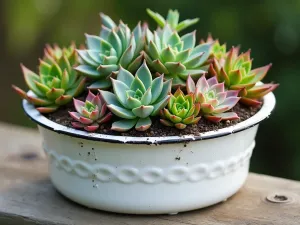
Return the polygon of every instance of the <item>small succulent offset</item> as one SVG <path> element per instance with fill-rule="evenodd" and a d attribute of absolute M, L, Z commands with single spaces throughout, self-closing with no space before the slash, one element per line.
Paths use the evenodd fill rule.
<path fill-rule="evenodd" d="M 165 79 L 173 79 L 173 88 L 184 87 L 189 74 L 195 79 L 196 79 L 203 75 L 207 71 L 208 67 L 204 66 L 210 54 L 212 43 L 202 44 L 195 46 L 196 40 L 195 32 L 186 34 L 180 37 L 177 32 L 172 30 L 167 23 L 162 30 L 154 31 L 154 33 L 148 32 L 146 34 L 147 42 L 145 48 L 146 52 L 145 56 L 148 64 L 154 71 L 165 75 Z"/>
<path fill-rule="evenodd" d="M 83 91 L 85 84 L 85 78 L 79 76 L 73 68 L 78 62 L 78 58 L 75 49 L 75 45 L 72 44 L 69 48 L 60 48 L 55 44 L 53 49 L 50 45 L 46 45 L 44 59 L 40 60 L 39 69 L 39 75 L 38 75 L 21 64 L 22 69 L 25 81 L 30 90 L 35 94 L 31 95 L 27 95 L 27 93 L 19 88 L 13 85 L 13 88 L 22 98 L 27 100 L 34 105 L 37 106 L 37 110 L 42 113 L 50 113 L 58 109 L 62 105 L 69 103 L 72 99 L 74 97 L 78 96 Z"/>
<path fill-rule="evenodd" d="M 102 28 L 99 36 L 91 35 L 86 34 L 86 39 L 87 49 L 83 50 L 78 50 L 78 53 L 83 62 L 83 64 L 76 67 L 75 69 L 87 77 L 91 78 L 94 81 L 88 88 L 92 90 L 103 89 L 107 89 L 111 87 L 111 82 L 110 77 L 115 75 L 115 72 L 119 70 L 120 66 L 132 72 L 135 72 L 143 62 L 143 54 L 140 53 L 144 47 L 145 40 L 143 31 L 140 23 L 136 26 L 132 32 L 121 20 L 118 26 L 111 18 L 106 15 L 101 13 L 100 15 L 102 20 Z"/>
<path fill-rule="evenodd" d="M 261 81 L 264 78 L 271 66 L 271 64 L 260 68 L 252 69 L 252 60 L 250 57 L 250 50 L 245 53 L 239 54 L 239 48 L 232 47 L 232 49 L 228 52 L 226 57 L 224 61 L 219 61 L 214 59 L 212 64 L 210 64 L 209 72 L 211 76 L 216 76 L 219 82 L 224 82 L 226 88 L 233 90 L 240 90 L 241 102 L 247 105 L 252 106 L 259 106 L 261 103 L 260 99 L 264 96 L 278 87 L 278 84 L 266 84 L 255 86 L 257 82 Z"/>
<path fill-rule="evenodd" d="M 199 18 L 192 19 L 188 19 L 183 21 L 179 23 L 179 12 L 176 10 L 169 10 L 167 16 L 167 18 L 165 19 L 158 13 L 151 11 L 153 10 L 147 9 L 147 12 L 150 17 L 155 20 L 159 27 L 163 28 L 167 24 L 169 24 L 172 29 L 177 31 L 178 32 L 179 32 L 192 25 L 196 24 L 199 20 Z"/>
<path fill-rule="evenodd" d="M 200 103 L 195 103 L 195 97 L 193 93 L 190 93 L 186 95 L 182 92 L 180 88 L 178 88 L 176 92 L 170 97 L 167 108 L 160 110 L 160 115 L 162 119 L 160 119 L 160 121 L 163 125 L 168 126 L 174 126 L 178 129 L 184 129 L 189 124 L 197 124 L 201 117 L 199 116 L 198 115 L 200 111 Z"/>
<path fill-rule="evenodd" d="M 218 39 L 213 39 L 212 35 L 210 33 L 205 41 L 203 39 L 199 42 L 202 44 L 208 43 L 212 43 L 212 47 L 210 53 L 209 59 L 206 61 L 209 63 L 211 63 L 214 58 L 218 60 L 219 61 L 224 61 L 226 57 L 227 53 L 226 48 L 226 44 L 223 44 L 221 45 Z"/>
<path fill-rule="evenodd" d="M 78 100 L 74 98 L 73 100 L 74 104 L 74 106 L 77 112 L 69 112 L 69 115 L 77 122 L 72 122 L 72 126 L 75 128 L 80 129 L 85 129 L 85 130 L 90 132 L 94 131 L 98 129 L 100 124 L 107 122 L 111 119 L 113 114 L 110 112 L 107 113 L 107 108 L 106 104 L 99 94 L 98 95 L 94 95 L 93 93 L 89 91 L 88 95 L 86 98 L 85 102 Z"/>
<path fill-rule="evenodd" d="M 239 92 L 238 90 L 234 90 L 226 91 L 223 83 L 218 83 L 217 77 L 213 77 L 208 79 L 204 76 L 203 76 L 198 80 L 196 84 L 190 76 L 187 81 L 187 93 L 194 93 L 196 99 L 195 100 L 196 103 L 200 103 L 201 110 L 201 114 L 207 119 L 213 122 L 219 122 L 223 120 L 232 120 L 239 119 L 238 115 L 234 112 L 226 112 L 235 106 L 240 99 L 240 97 L 237 97 Z"/>
<path fill-rule="evenodd" d="M 163 75 L 152 80 L 152 76 L 145 62 L 144 62 L 134 76 L 128 71 L 121 67 L 117 75 L 117 79 L 111 78 L 113 87 L 113 94 L 112 92 L 100 90 L 101 95 L 107 104 L 109 110 L 117 116 L 124 119 L 113 123 L 111 129 L 121 132 L 129 130 L 135 126 L 135 129 L 139 131 L 145 131 L 151 126 L 152 122 L 149 116 L 154 116 L 158 115 L 160 110 L 166 106 L 170 97 L 169 93 L 171 90 L 171 80 L 163 81 Z"/>

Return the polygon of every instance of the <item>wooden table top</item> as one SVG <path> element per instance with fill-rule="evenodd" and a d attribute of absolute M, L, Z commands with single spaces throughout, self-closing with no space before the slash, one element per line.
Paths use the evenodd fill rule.
<path fill-rule="evenodd" d="M 300 225 L 300 182 L 251 173 L 244 187 L 235 195 L 225 202 L 207 208 L 179 214 L 171 216 L 167 215 L 144 216 L 126 215 L 111 213 L 89 209 L 72 202 L 65 198 L 56 191 L 49 180 L 46 157 L 41 150 L 41 140 L 39 135 L 36 130 L 28 129 L 11 125 L 0 123 L 0 141 L 1 145 L 0 152 L 0 225 L 31 225 L 35 224 L 56 225 L 150 225 L 196 225 L 200 224 L 209 225 L 225 225 L 229 224 L 242 225 L 265 225 L 269 224 L 280 225 Z"/>

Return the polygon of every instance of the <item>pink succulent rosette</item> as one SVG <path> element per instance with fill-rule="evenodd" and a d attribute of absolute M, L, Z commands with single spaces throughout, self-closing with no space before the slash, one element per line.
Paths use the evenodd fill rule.
<path fill-rule="evenodd" d="M 234 112 L 227 112 L 235 106 L 240 99 L 238 96 L 240 90 L 234 90 L 226 91 L 223 83 L 218 83 L 217 77 L 213 77 L 208 79 L 204 76 L 203 76 L 198 80 L 196 85 L 193 79 L 189 75 L 187 82 L 187 93 L 194 93 L 196 98 L 195 102 L 199 102 L 201 106 L 200 109 L 205 118 L 213 122 L 219 122 L 223 120 L 232 120 L 239 119 L 238 115 Z"/>
<path fill-rule="evenodd" d="M 98 129 L 100 124 L 107 122 L 112 118 L 112 113 L 110 112 L 107 113 L 107 106 L 106 104 L 100 96 L 99 94 L 95 95 L 91 92 L 89 91 L 88 95 L 85 102 L 81 101 L 77 99 L 73 98 L 75 108 L 77 112 L 69 112 L 70 116 L 77 122 L 72 122 L 72 126 L 75 128 L 80 129 L 84 129 L 87 131 L 92 132 Z"/>

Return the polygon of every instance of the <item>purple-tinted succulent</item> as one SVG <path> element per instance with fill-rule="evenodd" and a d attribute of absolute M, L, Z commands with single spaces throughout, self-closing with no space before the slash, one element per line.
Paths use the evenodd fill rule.
<path fill-rule="evenodd" d="M 198 80 L 196 85 L 193 79 L 189 76 L 187 80 L 187 93 L 194 93 L 196 98 L 195 102 L 199 102 L 201 105 L 201 112 L 205 118 L 213 122 L 219 122 L 222 120 L 230 120 L 239 119 L 238 115 L 234 112 L 227 112 L 236 105 L 240 98 L 238 97 L 239 91 L 235 90 L 226 91 L 224 87 L 224 83 L 218 83 L 217 77 L 213 77 L 207 80 L 204 75 Z"/>
<path fill-rule="evenodd" d="M 107 109 L 107 106 L 103 99 L 99 96 L 101 94 L 95 95 L 91 92 L 89 92 L 85 102 L 75 99 L 76 98 L 73 99 L 75 108 L 77 112 L 69 112 L 70 116 L 74 119 L 76 120 L 76 122 L 72 122 L 72 126 L 75 128 L 80 129 L 84 129 L 87 131 L 92 132 L 98 129 L 100 124 L 107 122 L 111 119 L 112 115 L 112 112 L 106 113 Z"/>

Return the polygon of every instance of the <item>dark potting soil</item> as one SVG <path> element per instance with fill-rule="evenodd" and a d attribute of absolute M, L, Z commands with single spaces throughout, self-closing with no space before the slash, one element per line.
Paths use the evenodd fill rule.
<path fill-rule="evenodd" d="M 152 124 L 150 128 L 146 131 L 142 132 L 132 129 L 130 131 L 119 133 L 121 132 L 111 131 L 111 123 L 119 119 L 114 117 L 110 122 L 101 125 L 94 133 L 122 136 L 148 137 L 176 136 L 187 135 L 194 135 L 196 136 L 204 132 L 213 131 L 233 125 L 243 121 L 249 118 L 258 112 L 260 108 L 256 108 L 245 106 L 239 103 L 230 111 L 237 113 L 240 119 L 232 121 L 223 121 L 219 123 L 214 123 L 207 120 L 203 117 L 200 120 L 198 124 L 188 125 L 185 129 L 181 130 L 174 127 L 167 127 L 162 125 L 159 121 L 159 117 L 155 118 L 155 117 L 151 118 L 152 120 Z M 72 127 L 71 122 L 75 121 L 69 116 L 68 111 L 76 111 L 72 103 L 62 107 L 57 111 L 53 113 L 47 114 L 45 116 L 52 121 L 68 127 Z"/>

